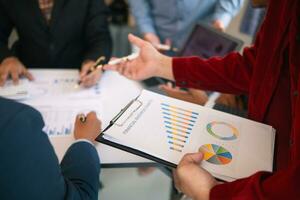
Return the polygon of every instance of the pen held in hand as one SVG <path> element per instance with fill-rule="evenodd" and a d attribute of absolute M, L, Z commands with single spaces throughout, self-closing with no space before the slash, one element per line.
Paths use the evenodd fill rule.
<path fill-rule="evenodd" d="M 136 59 L 139 55 L 139 53 L 132 53 L 134 54 L 130 54 L 129 56 L 121 57 L 123 58 L 118 58 L 114 60 L 109 61 L 108 64 L 109 65 L 115 65 L 119 64 L 124 61 L 130 61 Z"/>
<path fill-rule="evenodd" d="M 178 48 L 173 47 L 169 45 L 161 44 L 155 44 L 154 46 L 157 50 L 164 51 L 169 51 L 178 52 Z"/>
<path fill-rule="evenodd" d="M 102 56 L 98 58 L 96 62 L 87 72 L 85 76 L 86 76 L 92 73 L 97 70 L 102 68 L 105 63 L 105 59 L 107 59 L 103 56 Z M 81 85 L 82 81 L 80 79 L 77 83 L 77 85 L 75 85 L 75 88 L 77 88 Z"/>

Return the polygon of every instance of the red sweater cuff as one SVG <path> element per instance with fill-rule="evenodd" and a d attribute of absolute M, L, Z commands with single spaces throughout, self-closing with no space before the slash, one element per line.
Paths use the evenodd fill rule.
<path fill-rule="evenodd" d="M 192 79 L 187 78 L 191 76 L 192 75 L 188 74 L 189 70 L 188 69 L 191 63 L 191 58 L 182 58 L 176 57 L 172 59 L 173 74 L 175 79 L 175 82 L 177 86 L 185 88 L 199 88 L 201 85 L 200 81 L 192 81 Z"/>

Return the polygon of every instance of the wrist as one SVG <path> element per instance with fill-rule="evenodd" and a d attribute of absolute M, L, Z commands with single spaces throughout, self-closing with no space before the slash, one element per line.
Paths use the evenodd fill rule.
<path fill-rule="evenodd" d="M 87 136 L 83 134 L 77 135 L 79 134 L 74 134 L 75 141 L 76 140 L 87 140 L 93 143 L 94 142 L 94 138 L 90 136 Z"/>
<path fill-rule="evenodd" d="M 167 56 L 162 55 L 160 59 L 159 58 L 159 62 L 156 76 L 163 78 L 169 79 L 170 80 L 174 80 L 172 65 L 172 58 Z"/>
<path fill-rule="evenodd" d="M 191 199 L 198 200 L 209 200 L 210 190 L 207 190 L 203 191 L 205 190 L 201 190 Z"/>

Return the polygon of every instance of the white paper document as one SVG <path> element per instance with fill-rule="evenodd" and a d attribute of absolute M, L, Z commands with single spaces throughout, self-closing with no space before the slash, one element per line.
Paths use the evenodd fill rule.
<path fill-rule="evenodd" d="M 171 98 L 144 90 L 138 98 L 131 102 L 130 106 L 123 111 L 110 128 L 105 131 L 103 137 L 106 139 L 117 143 L 146 153 L 177 165 L 183 156 L 187 153 L 202 152 L 205 156 L 201 165 L 215 176 L 224 180 L 230 181 L 248 176 L 258 171 L 272 171 L 275 134 L 275 130 L 270 126 L 214 110 L 190 103 Z"/>
<path fill-rule="evenodd" d="M 99 117 L 102 113 L 101 92 L 100 85 L 99 83 L 90 88 L 77 87 L 77 83 L 79 79 L 79 72 L 76 70 L 48 70 L 43 69 L 39 70 L 30 70 L 30 71 L 34 77 L 34 81 L 28 81 L 22 78 L 19 85 L 14 86 L 10 80 L 0 91 L 0 96 L 17 100 L 25 104 L 27 104 L 35 108 L 41 113 L 45 123 L 44 131 L 49 137 L 66 136 L 73 134 L 76 115 L 81 113 L 86 114 L 91 111 L 95 111 Z M 22 99 L 19 94 L 23 94 Z"/>
<path fill-rule="evenodd" d="M 12 80 L 8 80 L 3 87 L 0 87 L 0 96 L 3 97 L 15 100 L 23 100 L 28 98 L 29 96 L 29 81 L 26 79 L 21 79 L 20 81 L 19 79 L 19 84 L 17 85 L 14 84 Z"/>

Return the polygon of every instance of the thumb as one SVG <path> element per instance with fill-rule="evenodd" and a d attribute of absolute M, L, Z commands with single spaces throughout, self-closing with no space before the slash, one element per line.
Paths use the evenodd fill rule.
<path fill-rule="evenodd" d="M 128 38 L 130 42 L 131 43 L 135 45 L 140 48 L 144 45 L 145 41 L 140 38 L 133 35 L 134 34 L 130 34 L 129 33 Z"/>
<path fill-rule="evenodd" d="M 199 152 L 197 153 L 186 154 L 180 162 L 179 165 L 194 164 L 195 164 L 199 165 L 203 159 L 203 153 Z"/>
<path fill-rule="evenodd" d="M 82 77 L 86 75 L 89 70 L 92 66 L 93 64 L 90 62 L 86 62 L 88 63 L 83 64 L 81 69 L 80 72 L 80 76 Z"/>

